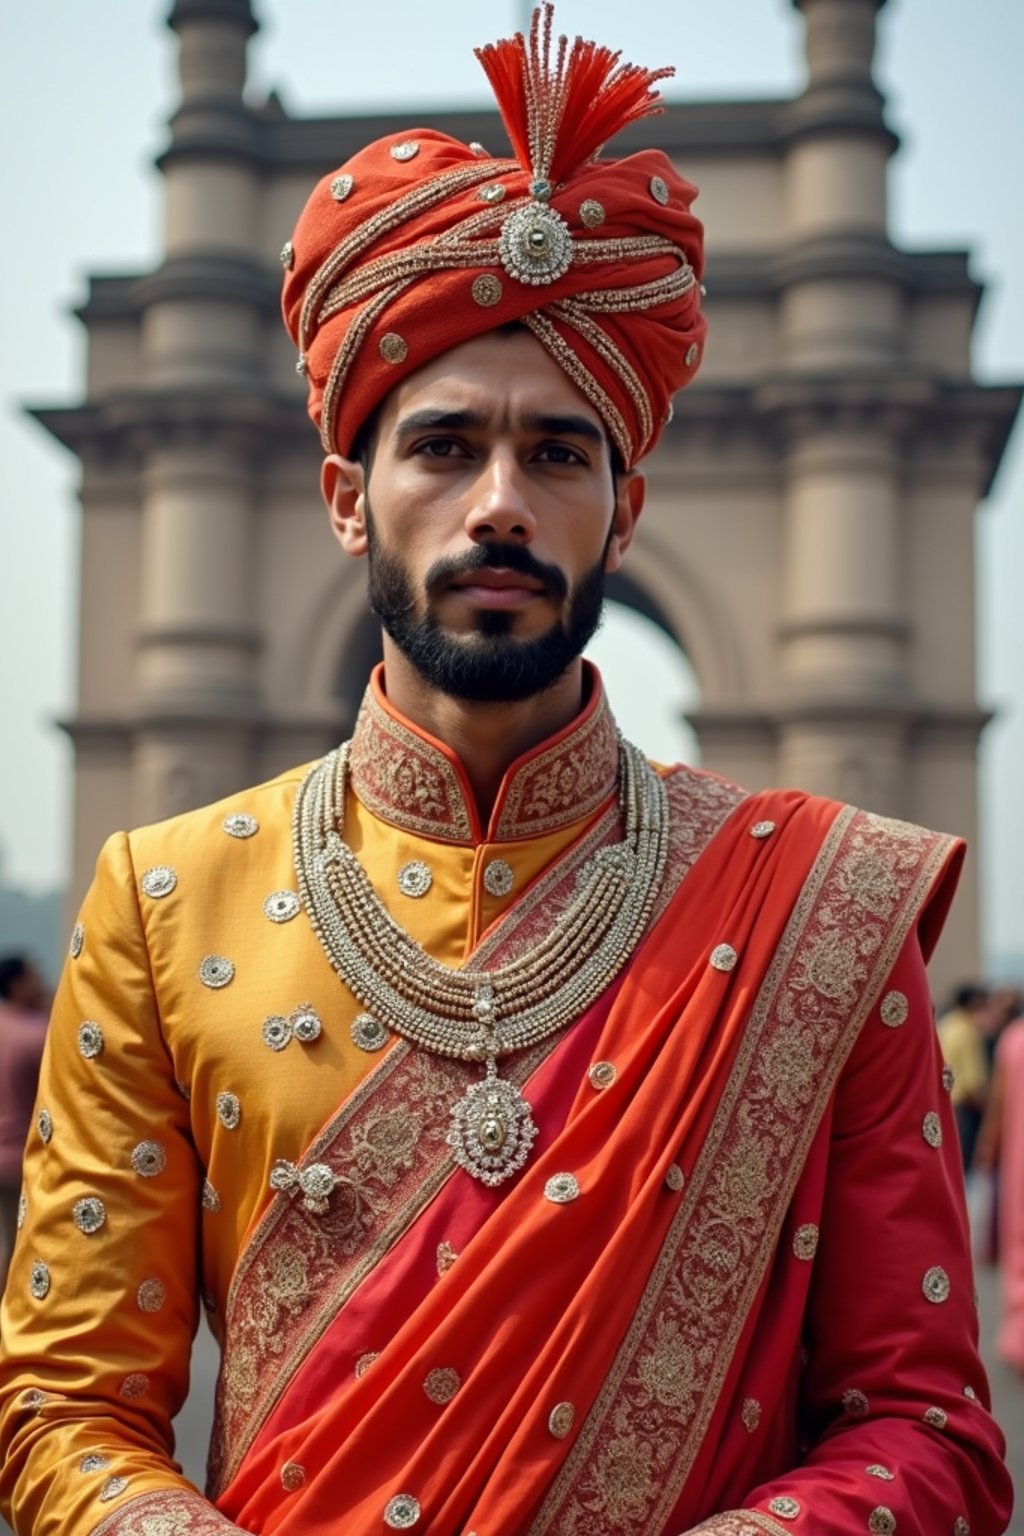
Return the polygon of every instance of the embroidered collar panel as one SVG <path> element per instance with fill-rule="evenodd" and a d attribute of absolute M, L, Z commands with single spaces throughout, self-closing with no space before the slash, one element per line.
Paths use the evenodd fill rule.
<path fill-rule="evenodd" d="M 449 747 L 396 714 L 383 691 L 383 667 L 376 667 L 366 692 L 353 735 L 349 768 L 351 785 L 361 802 L 376 816 L 404 830 L 442 841 L 465 843 L 512 841 L 549 833 L 585 819 L 598 810 L 617 789 L 618 735 L 597 670 L 586 663 L 590 687 L 588 702 L 571 724 L 510 764 L 498 792 L 488 828 L 481 828 L 475 798 L 459 758 Z"/>

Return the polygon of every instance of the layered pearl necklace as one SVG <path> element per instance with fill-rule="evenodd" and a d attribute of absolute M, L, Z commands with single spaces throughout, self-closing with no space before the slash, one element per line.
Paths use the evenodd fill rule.
<path fill-rule="evenodd" d="M 294 861 L 303 902 L 314 930 L 335 972 L 372 1017 L 363 1023 L 385 1027 L 417 1047 L 451 1058 L 485 1063 L 485 1076 L 455 1103 L 448 1138 L 456 1163 L 487 1185 L 497 1185 L 523 1167 L 537 1133 L 529 1105 L 514 1085 L 498 1076 L 498 1060 L 533 1046 L 580 1017 L 622 970 L 648 926 L 663 876 L 667 851 L 668 820 L 665 787 L 638 750 L 620 737 L 619 798 L 625 834 L 621 842 L 599 849 L 580 870 L 575 895 L 542 941 L 490 972 L 451 968 L 434 960 L 389 914 L 342 834 L 350 743 L 345 743 L 309 771 L 298 792 L 293 819 Z"/>

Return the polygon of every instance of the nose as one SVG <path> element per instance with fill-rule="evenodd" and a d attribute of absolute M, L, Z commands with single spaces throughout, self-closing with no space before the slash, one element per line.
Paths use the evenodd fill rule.
<path fill-rule="evenodd" d="M 536 520 L 530 504 L 527 484 L 514 454 L 496 453 L 487 462 L 473 487 L 471 506 L 466 518 L 466 532 L 475 541 L 495 540 L 528 544 L 532 541 L 536 530 Z"/>

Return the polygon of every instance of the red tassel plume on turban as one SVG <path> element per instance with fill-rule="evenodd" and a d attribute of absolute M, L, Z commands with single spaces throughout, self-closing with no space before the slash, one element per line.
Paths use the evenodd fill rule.
<path fill-rule="evenodd" d="M 377 140 L 317 184 L 285 249 L 284 317 L 309 383 L 309 409 L 327 451 L 350 452 L 362 424 L 399 380 L 448 349 L 512 321 L 529 327 L 601 416 L 625 464 L 630 467 L 653 448 L 669 415 L 671 396 L 694 376 L 702 353 L 705 323 L 700 307 L 703 254 L 702 226 L 689 210 L 697 193 L 660 151 L 648 150 L 617 160 L 599 159 L 600 146 L 627 123 L 660 110 L 654 84 L 671 71 L 641 70 L 591 42 L 560 38 L 552 60 L 552 6 L 536 9 L 530 33 L 477 50 L 498 100 L 515 158 L 493 158 L 482 148 L 427 129 Z"/>

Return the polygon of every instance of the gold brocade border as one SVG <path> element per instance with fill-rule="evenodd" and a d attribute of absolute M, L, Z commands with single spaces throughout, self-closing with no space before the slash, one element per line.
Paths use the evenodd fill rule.
<path fill-rule="evenodd" d="M 537 311 L 521 316 L 521 323 L 528 327 L 562 369 L 601 415 L 626 466 L 633 467 L 639 454 L 639 445 L 633 443 L 625 420 L 612 399 L 579 357 L 576 352 L 543 311 Z"/>
<path fill-rule="evenodd" d="M 571 735 L 528 760 L 511 780 L 495 833 L 495 841 L 532 837 L 557 829 L 593 813 L 616 790 L 619 753 L 617 730 L 604 691 L 592 713 Z"/>
<path fill-rule="evenodd" d="M 448 757 L 385 711 L 368 686 L 361 706 L 352 739 L 349 768 L 350 784 L 362 803 L 379 818 L 404 830 L 448 841 L 469 841 L 473 830 L 458 776 Z"/>
<path fill-rule="evenodd" d="M 765 1536 L 790 1536 L 790 1531 L 772 1518 L 758 1510 L 738 1510 L 724 1512 L 715 1515 L 690 1532 L 688 1536 Z"/>
<path fill-rule="evenodd" d="M 302 1164 L 327 1163 L 337 1179 L 325 1216 L 309 1213 L 300 1199 L 277 1195 L 247 1246 L 231 1285 L 208 1473 L 208 1488 L 216 1496 L 236 1472 L 242 1458 L 304 1360 L 352 1293 L 398 1240 L 450 1176 L 454 1167 L 446 1140 L 452 1104 L 480 1074 L 473 1066 L 414 1050 L 400 1040 L 348 1100 L 303 1156 Z M 520 1086 L 555 1044 L 554 1037 L 504 1069 L 503 1076 Z"/>
<path fill-rule="evenodd" d="M 679 1497 L 712 1417 L 741 1332 L 769 1264 L 803 1161 L 842 1067 L 952 844 L 951 839 L 846 807 L 839 812 L 814 861 L 754 1004 L 732 1072 L 683 1198 L 624 1341 L 574 1444 L 531 1528 L 532 1536 L 609 1536 L 627 1529 L 640 1536 L 659 1534 Z M 757 1511 L 735 1515 L 756 1530 Z"/>
<path fill-rule="evenodd" d="M 368 688 L 355 727 L 350 758 L 351 783 L 361 802 L 380 818 L 407 831 L 449 841 L 467 842 L 473 832 L 462 785 L 449 757 L 390 715 Z M 511 780 L 494 835 L 494 841 L 514 841 L 563 828 L 594 813 L 615 791 L 619 755 L 617 731 L 606 697 L 602 695 L 594 710 L 570 735 L 522 765 Z"/>
<path fill-rule="evenodd" d="M 233 1524 L 197 1493 L 176 1487 L 147 1492 L 130 1499 L 121 1505 L 92 1530 L 91 1536 L 226 1536 L 230 1531 L 246 1536 L 241 1527 Z"/>
<path fill-rule="evenodd" d="M 362 1281 L 397 1242 L 454 1171 L 446 1136 L 453 1102 L 480 1073 L 476 1067 L 418 1051 L 398 1041 L 326 1125 L 302 1158 L 302 1166 L 326 1162 L 338 1180 L 326 1216 L 311 1215 L 299 1200 L 280 1193 L 268 1207 L 241 1256 L 227 1297 L 224 1352 L 218 1384 L 208 1481 L 215 1495 L 228 1485 L 257 1434 L 309 1352 Z M 618 807 L 614 805 L 513 905 L 470 959 L 473 969 L 490 969 L 549 927 L 574 891 L 579 871 L 600 845 L 621 836 Z M 651 924 L 660 916 L 695 861 L 743 795 L 716 778 L 682 769 L 667 776 L 670 840 L 666 879 Z M 564 1030 L 503 1067 L 503 1077 L 521 1086 L 562 1039 Z"/>

